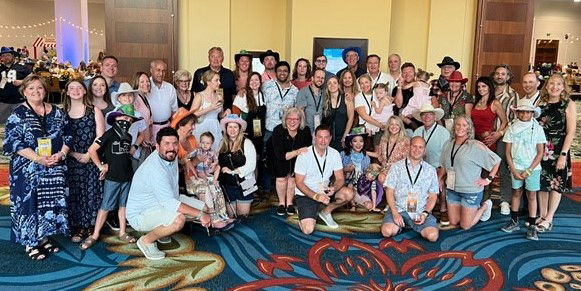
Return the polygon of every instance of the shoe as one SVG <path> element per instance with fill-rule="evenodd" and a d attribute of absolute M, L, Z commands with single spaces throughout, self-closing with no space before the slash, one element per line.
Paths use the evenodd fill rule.
<path fill-rule="evenodd" d="M 168 237 L 164 237 L 157 239 L 157 242 L 161 244 L 167 244 L 171 243 L 171 236 L 166 236 Z"/>
<path fill-rule="evenodd" d="M 287 205 L 286 212 L 288 215 L 292 215 L 296 214 L 296 211 L 293 205 L 289 205 L 288 207 Z"/>
<path fill-rule="evenodd" d="M 154 243 L 150 245 L 146 245 L 143 241 L 143 237 L 141 237 L 137 242 L 137 246 L 147 259 L 154 260 L 159 260 L 164 258 L 165 257 L 165 253 L 161 251 L 157 248 L 156 244 Z"/>
<path fill-rule="evenodd" d="M 548 232 L 552 230 L 553 228 L 553 224 L 549 222 L 547 222 L 547 227 L 541 224 L 548 220 L 541 218 L 540 222 L 536 224 L 536 227 L 538 232 Z"/>
<path fill-rule="evenodd" d="M 500 214 L 505 215 L 509 215 L 510 213 L 510 204 L 507 202 L 501 202 L 500 205 Z"/>
<path fill-rule="evenodd" d="M 331 213 L 329 213 L 319 212 L 318 215 L 325 223 L 327 226 L 334 229 L 339 228 L 339 226 L 334 220 Z"/>
<path fill-rule="evenodd" d="M 535 225 L 530 225 L 532 226 L 529 226 L 527 231 L 526 238 L 530 240 L 538 241 L 538 231 Z"/>
<path fill-rule="evenodd" d="M 114 231 L 119 231 L 119 222 L 117 217 L 111 218 L 108 217 L 106 221 L 106 224 Z"/>
<path fill-rule="evenodd" d="M 502 231 L 509 233 L 511 233 L 520 229 L 519 222 L 511 219 L 508 223 L 501 228 Z"/>
<path fill-rule="evenodd" d="M 492 206 L 492 201 L 489 199 L 485 201 L 485 205 L 487 205 L 487 209 L 484 212 L 481 218 L 480 217 L 480 221 L 485 221 L 489 220 L 491 216 Z"/>
<path fill-rule="evenodd" d="M 440 224 L 443 226 L 448 226 L 450 224 L 448 216 L 447 211 L 445 211 L 440 213 Z"/>
<path fill-rule="evenodd" d="M 276 210 L 277 215 L 281 216 L 286 214 L 286 210 L 284 205 L 279 205 L 277 208 L 277 212 Z"/>

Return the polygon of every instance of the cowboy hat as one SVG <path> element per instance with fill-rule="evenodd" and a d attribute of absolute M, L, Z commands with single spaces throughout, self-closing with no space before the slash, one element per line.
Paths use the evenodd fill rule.
<path fill-rule="evenodd" d="M 245 121 L 237 115 L 235 114 L 228 114 L 227 116 L 223 118 L 220 122 L 221 127 L 223 132 L 225 132 L 226 125 L 229 123 L 237 123 L 241 127 L 241 131 L 244 132 L 246 129 L 247 125 L 246 121 Z"/>
<path fill-rule="evenodd" d="M 526 98 L 522 98 L 518 99 L 517 104 L 516 106 L 512 106 L 509 108 L 513 111 L 529 111 L 534 113 L 534 119 L 538 118 L 541 114 L 541 112 L 540 108 L 534 105 L 533 100 L 525 97 Z"/>
<path fill-rule="evenodd" d="M 264 63 L 264 59 L 268 56 L 273 56 L 278 64 L 280 57 L 278 52 L 273 52 L 272 50 L 268 50 L 265 52 L 260 54 L 259 57 L 261 63 Z"/>
<path fill-rule="evenodd" d="M 435 114 L 435 120 L 437 121 L 441 119 L 444 115 L 444 110 L 440 108 L 434 108 L 432 104 L 428 103 L 424 103 L 420 108 L 419 110 L 415 110 L 412 114 L 415 119 L 419 121 L 423 121 L 421 119 L 421 115 L 422 113 L 431 112 Z"/>
<path fill-rule="evenodd" d="M 19 54 L 17 51 L 14 51 L 13 47 L 2 47 L 0 50 L 0 55 L 7 53 L 10 53 L 13 54 L 15 57 L 20 55 Z"/>
<path fill-rule="evenodd" d="M 134 120 L 131 122 L 135 122 L 144 119 L 141 117 L 137 117 L 136 114 L 134 107 L 130 104 L 126 104 L 119 107 L 114 111 L 110 112 L 107 116 L 107 123 L 112 126 L 115 122 L 117 117 L 122 116 L 127 116 L 132 118 Z"/>
<path fill-rule="evenodd" d="M 119 104 L 118 97 L 122 94 L 138 93 L 138 90 L 134 90 L 130 84 L 125 82 L 120 84 L 119 89 L 111 94 L 112 99 L 112 103 L 113 101 L 114 105 L 118 105 Z"/>
<path fill-rule="evenodd" d="M 234 59 L 235 59 L 235 63 L 238 63 L 239 59 L 244 56 L 248 57 L 250 60 L 251 61 L 252 61 L 253 55 L 247 51 L 245 50 L 241 50 L 239 53 L 235 54 Z"/>
<path fill-rule="evenodd" d="M 437 66 L 441 68 L 442 66 L 449 65 L 453 65 L 457 71 L 460 67 L 460 63 L 456 61 L 455 61 L 449 56 L 445 56 L 442 61 L 442 62 L 437 64 Z"/>
<path fill-rule="evenodd" d="M 463 84 L 467 82 L 468 80 L 468 78 L 463 78 L 462 73 L 459 71 L 454 71 L 447 80 L 449 82 L 447 83 L 454 82 L 459 82 Z"/>
<path fill-rule="evenodd" d="M 194 114 L 193 112 L 186 109 L 180 107 L 174 114 L 170 125 L 172 128 L 177 129 L 177 125 L 185 118 L 191 115 L 194 116 Z"/>
<path fill-rule="evenodd" d="M 345 143 L 348 144 L 349 144 L 354 137 L 359 136 L 363 137 L 364 138 L 368 136 L 368 134 L 365 130 L 365 127 L 355 127 L 353 128 L 352 128 L 349 134 L 345 138 Z"/>
<path fill-rule="evenodd" d="M 347 63 L 347 53 L 353 51 L 357 53 L 360 59 L 361 59 L 362 55 L 363 55 L 362 51 L 360 47 L 347 47 L 349 48 L 345 48 L 342 52 L 342 58 L 345 63 Z"/>

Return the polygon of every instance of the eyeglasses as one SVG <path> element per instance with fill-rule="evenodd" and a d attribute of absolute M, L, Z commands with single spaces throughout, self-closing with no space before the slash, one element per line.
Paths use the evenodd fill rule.
<path fill-rule="evenodd" d="M 189 83 L 191 80 L 192 79 L 189 79 L 185 80 L 177 80 L 178 83 L 187 83 L 185 82 Z"/>
<path fill-rule="evenodd" d="M 314 61 L 317 63 L 325 63 L 328 61 L 325 59 L 318 59 Z"/>

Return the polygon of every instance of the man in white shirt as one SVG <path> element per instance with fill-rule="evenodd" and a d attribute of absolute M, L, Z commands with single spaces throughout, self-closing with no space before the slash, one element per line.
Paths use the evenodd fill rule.
<path fill-rule="evenodd" d="M 524 98 L 531 99 L 533 100 L 533 104 L 534 106 L 538 106 L 539 99 L 540 95 L 540 91 L 538 89 L 540 82 L 535 73 L 533 72 L 526 72 L 522 77 L 522 84 L 523 90 L 525 94 L 518 99 Z"/>
<path fill-rule="evenodd" d="M 387 81 L 389 84 L 389 90 L 393 90 L 397 84 L 397 80 L 401 77 L 401 57 L 397 54 L 393 54 L 389 55 L 388 60 L 389 74 L 387 74 Z"/>
<path fill-rule="evenodd" d="M 162 128 L 169 126 L 170 119 L 174 112 L 178 110 L 177 95 L 175 88 L 169 83 L 164 81 L 163 79 L 167 72 L 167 64 L 161 60 L 157 59 L 152 61 L 150 65 L 151 79 L 151 91 L 147 98 L 151 107 L 152 119 L 151 144 L 155 143 L 154 140 L 158 131 Z"/>
<path fill-rule="evenodd" d="M 366 61 L 367 71 L 368 74 L 371 78 L 372 82 L 371 87 L 373 88 L 378 83 L 389 83 L 388 74 L 380 71 L 380 65 L 381 59 L 377 54 L 372 54 L 367 57 Z M 389 90 L 391 90 L 395 87 L 390 85 Z"/>
<path fill-rule="evenodd" d="M 336 209 L 344 205 L 352 200 L 354 196 L 354 191 L 344 185 L 343 166 L 339 152 L 329 146 L 331 139 L 331 135 L 330 128 L 324 124 L 315 129 L 315 144 L 309 147 L 307 152 L 303 153 L 297 158 L 295 166 L 295 176 L 296 182 L 295 197 L 298 210 L 299 222 L 299 226 L 302 232 L 306 234 L 310 234 L 314 231 L 317 215 L 325 222 L 328 227 L 335 229 L 339 227 L 337 223 L 333 220 L 331 213 Z M 335 182 L 330 187 L 330 179 L 334 174 Z M 319 207 L 323 204 L 326 205 L 321 211 L 317 212 Z"/>
<path fill-rule="evenodd" d="M 155 243 L 158 239 L 169 236 L 181 230 L 186 222 L 186 215 L 199 219 L 203 226 L 208 227 L 211 223 L 209 214 L 203 211 L 204 205 L 201 201 L 193 200 L 190 204 L 182 203 L 179 195 L 178 176 L 178 164 L 176 160 L 178 148 L 178 135 L 176 130 L 170 127 L 161 129 L 156 138 L 156 149 L 135 172 L 128 197 L 126 214 L 128 220 L 133 228 L 138 231 L 148 233 L 138 239 L 137 246 L 149 260 L 158 260 L 164 258 L 165 254 L 157 248 Z"/>

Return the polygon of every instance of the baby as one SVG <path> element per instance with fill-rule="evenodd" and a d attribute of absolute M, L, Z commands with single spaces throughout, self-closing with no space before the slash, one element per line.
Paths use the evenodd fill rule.
<path fill-rule="evenodd" d="M 393 110 L 394 104 L 389 94 L 389 85 L 382 83 L 377 83 L 374 88 L 374 94 L 376 98 L 371 104 L 373 111 L 372 109 L 371 117 L 383 124 L 387 123 L 388 119 L 393 115 Z M 372 135 L 379 131 L 379 128 L 371 124 L 367 123 L 366 126 L 367 129 Z"/>
<path fill-rule="evenodd" d="M 213 180 L 214 185 L 218 185 L 218 177 L 220 172 L 220 168 L 218 164 L 218 157 L 216 153 L 212 150 L 212 146 L 214 142 L 214 136 L 209 132 L 205 132 L 200 135 L 200 148 L 195 150 L 190 154 L 190 158 L 194 161 L 196 173 L 198 178 L 202 179 Z"/>
<path fill-rule="evenodd" d="M 400 114 L 403 120 L 406 124 L 413 121 L 410 117 L 414 111 L 419 110 L 424 103 L 431 103 L 432 96 L 430 96 L 431 86 L 428 82 L 430 77 L 433 76 L 433 73 L 429 73 L 418 68 L 418 72 L 416 75 L 416 81 L 412 82 L 413 88 L 413 97 L 409 101 L 406 107 L 401 110 Z"/>

